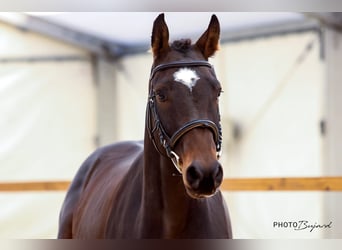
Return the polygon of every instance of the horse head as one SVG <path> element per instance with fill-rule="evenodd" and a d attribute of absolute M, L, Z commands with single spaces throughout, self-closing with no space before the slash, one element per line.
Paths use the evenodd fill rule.
<path fill-rule="evenodd" d="M 207 29 L 193 45 L 189 39 L 178 40 L 169 44 L 169 32 L 163 13 L 154 20 L 151 43 L 154 60 L 151 73 L 149 91 L 148 128 L 150 136 L 157 150 L 172 161 L 177 169 L 182 175 L 184 186 L 190 197 L 195 198 L 207 197 L 215 194 L 223 179 L 223 169 L 218 160 L 221 149 L 221 132 L 219 108 L 219 98 L 221 91 L 221 86 L 215 75 L 212 65 L 208 62 L 208 58 L 214 55 L 218 48 L 220 28 L 217 17 L 213 15 Z"/>

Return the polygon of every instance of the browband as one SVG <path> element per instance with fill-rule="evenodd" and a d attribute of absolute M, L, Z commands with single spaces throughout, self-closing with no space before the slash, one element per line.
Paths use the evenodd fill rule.
<path fill-rule="evenodd" d="M 192 61 L 188 62 L 184 61 L 178 61 L 162 64 L 158 65 L 151 70 L 150 78 L 149 80 L 151 81 L 155 74 L 157 72 L 161 70 L 172 68 L 185 67 L 192 67 L 205 66 L 211 68 L 212 68 L 212 66 L 208 61 L 202 60 L 195 60 L 197 61 Z"/>

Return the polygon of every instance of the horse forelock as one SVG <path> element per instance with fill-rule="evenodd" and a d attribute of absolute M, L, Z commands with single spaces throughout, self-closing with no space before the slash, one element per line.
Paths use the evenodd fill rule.
<path fill-rule="evenodd" d="M 176 40 L 172 42 L 171 47 L 173 49 L 180 52 L 184 53 L 190 50 L 191 49 L 191 45 L 192 45 L 191 39 L 179 39 L 181 40 Z"/>

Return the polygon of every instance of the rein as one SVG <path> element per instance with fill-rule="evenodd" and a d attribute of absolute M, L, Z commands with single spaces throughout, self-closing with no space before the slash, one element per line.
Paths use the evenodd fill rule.
<path fill-rule="evenodd" d="M 203 66 L 207 67 L 212 68 L 212 66 L 209 62 L 202 60 L 189 61 L 191 62 L 178 61 L 169 63 L 161 64 L 153 68 L 152 68 L 149 81 L 150 81 L 150 90 L 147 114 L 147 127 L 150 138 L 159 154 L 166 156 L 171 159 L 172 162 L 179 173 L 182 174 L 179 160 L 180 158 L 173 150 L 179 140 L 187 133 L 193 129 L 198 128 L 208 128 L 212 131 L 214 138 L 218 159 L 221 155 L 222 135 L 221 124 L 216 125 L 213 121 L 205 119 L 198 119 L 190 121 L 186 123 L 181 127 L 171 136 L 168 135 L 163 126 L 160 120 L 157 110 L 156 103 L 151 81 L 157 72 L 163 70 L 172 68 L 187 67 L 196 67 Z M 154 133 L 158 132 L 159 142 L 165 150 L 166 154 L 161 151 L 157 144 L 155 140 Z"/>

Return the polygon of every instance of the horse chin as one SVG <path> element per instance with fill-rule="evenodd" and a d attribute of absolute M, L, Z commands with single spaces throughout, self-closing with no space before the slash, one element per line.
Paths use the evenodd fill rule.
<path fill-rule="evenodd" d="M 186 187 L 186 192 L 189 197 L 193 199 L 204 199 L 209 198 L 215 195 L 218 191 L 218 189 L 213 192 L 208 194 L 209 193 L 199 193 L 195 191 L 191 190 L 187 188 Z"/>

